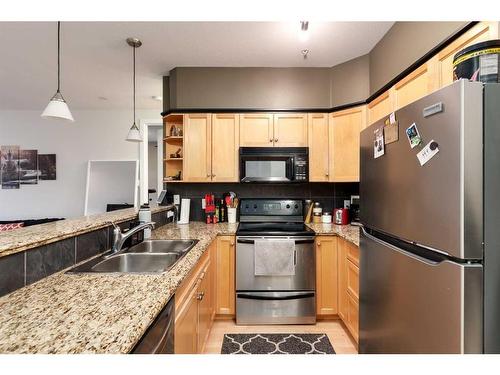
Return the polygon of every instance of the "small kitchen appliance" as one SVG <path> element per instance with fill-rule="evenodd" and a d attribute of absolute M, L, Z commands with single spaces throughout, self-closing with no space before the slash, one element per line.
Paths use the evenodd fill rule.
<path fill-rule="evenodd" d="M 345 225 L 349 224 L 349 209 L 345 208 L 335 208 L 334 211 L 334 223 L 340 225 Z"/>
<path fill-rule="evenodd" d="M 240 181 L 246 183 L 297 183 L 308 182 L 309 168 L 309 156 L 307 147 L 240 147 Z"/>

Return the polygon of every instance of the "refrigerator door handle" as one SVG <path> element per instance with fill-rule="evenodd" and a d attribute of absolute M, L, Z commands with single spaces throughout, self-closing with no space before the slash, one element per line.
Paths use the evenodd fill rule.
<path fill-rule="evenodd" d="M 439 262 L 432 261 L 428 259 L 424 258 L 395 246 L 372 235 L 367 232 L 363 226 L 361 229 L 364 235 L 368 238 L 382 245 L 390 248 L 402 254 L 420 262 L 429 265 L 433 266 L 439 264 Z"/>

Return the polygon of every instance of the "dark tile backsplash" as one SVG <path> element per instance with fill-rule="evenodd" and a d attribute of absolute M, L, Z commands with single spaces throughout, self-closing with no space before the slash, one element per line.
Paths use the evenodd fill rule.
<path fill-rule="evenodd" d="M 229 183 L 184 183 L 180 184 L 167 184 L 168 191 L 174 194 L 178 194 L 183 198 L 191 198 L 190 219 L 194 221 L 201 221 L 204 217 L 201 207 L 201 200 L 206 193 L 211 193 L 220 198 L 224 192 L 232 191 L 236 193 L 239 198 L 278 198 L 301 199 L 309 199 L 320 202 L 324 210 L 330 211 L 334 208 L 343 207 L 343 199 L 350 199 L 350 195 L 359 195 L 359 183 L 318 183 L 296 184 L 251 184 Z"/>
<path fill-rule="evenodd" d="M 0 296 L 4 295 L 25 285 L 25 253 L 21 252 L 3 257 L 0 258 Z"/>
<path fill-rule="evenodd" d="M 109 248 L 108 239 L 108 228 L 103 229 L 87 233 L 76 237 L 76 261 L 77 263 L 105 251 Z"/>
<path fill-rule="evenodd" d="M 98 254 L 106 251 L 112 247 L 113 227 L 111 226 L 81 235 L 80 235 L 4 257 L 0 257 L 0 297 L 24 286 L 33 283 L 54 273 L 61 271 Z M 152 221 L 156 222 L 156 228 L 166 224 L 168 222 L 167 215 L 167 211 L 152 214 Z M 117 225 L 124 231 L 137 224 L 137 219 L 121 222 Z M 141 236 L 141 232 L 131 237 Z"/>
<path fill-rule="evenodd" d="M 43 246 L 30 251 L 26 252 L 26 285 L 30 284 L 72 265 L 75 264 L 75 238 L 70 238 Z"/>

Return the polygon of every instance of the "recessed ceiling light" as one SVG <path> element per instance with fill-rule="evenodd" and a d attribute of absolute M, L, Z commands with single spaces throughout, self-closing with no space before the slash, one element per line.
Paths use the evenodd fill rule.
<path fill-rule="evenodd" d="M 158 101 L 162 101 L 163 99 L 163 97 L 158 95 L 154 95 L 153 97 L 152 95 L 152 99 Z"/>

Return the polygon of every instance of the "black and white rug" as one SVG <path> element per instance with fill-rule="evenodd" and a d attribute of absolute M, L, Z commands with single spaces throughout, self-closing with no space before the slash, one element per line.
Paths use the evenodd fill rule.
<path fill-rule="evenodd" d="M 221 354 L 336 354 L 326 334 L 225 334 L 221 350 Z"/>

